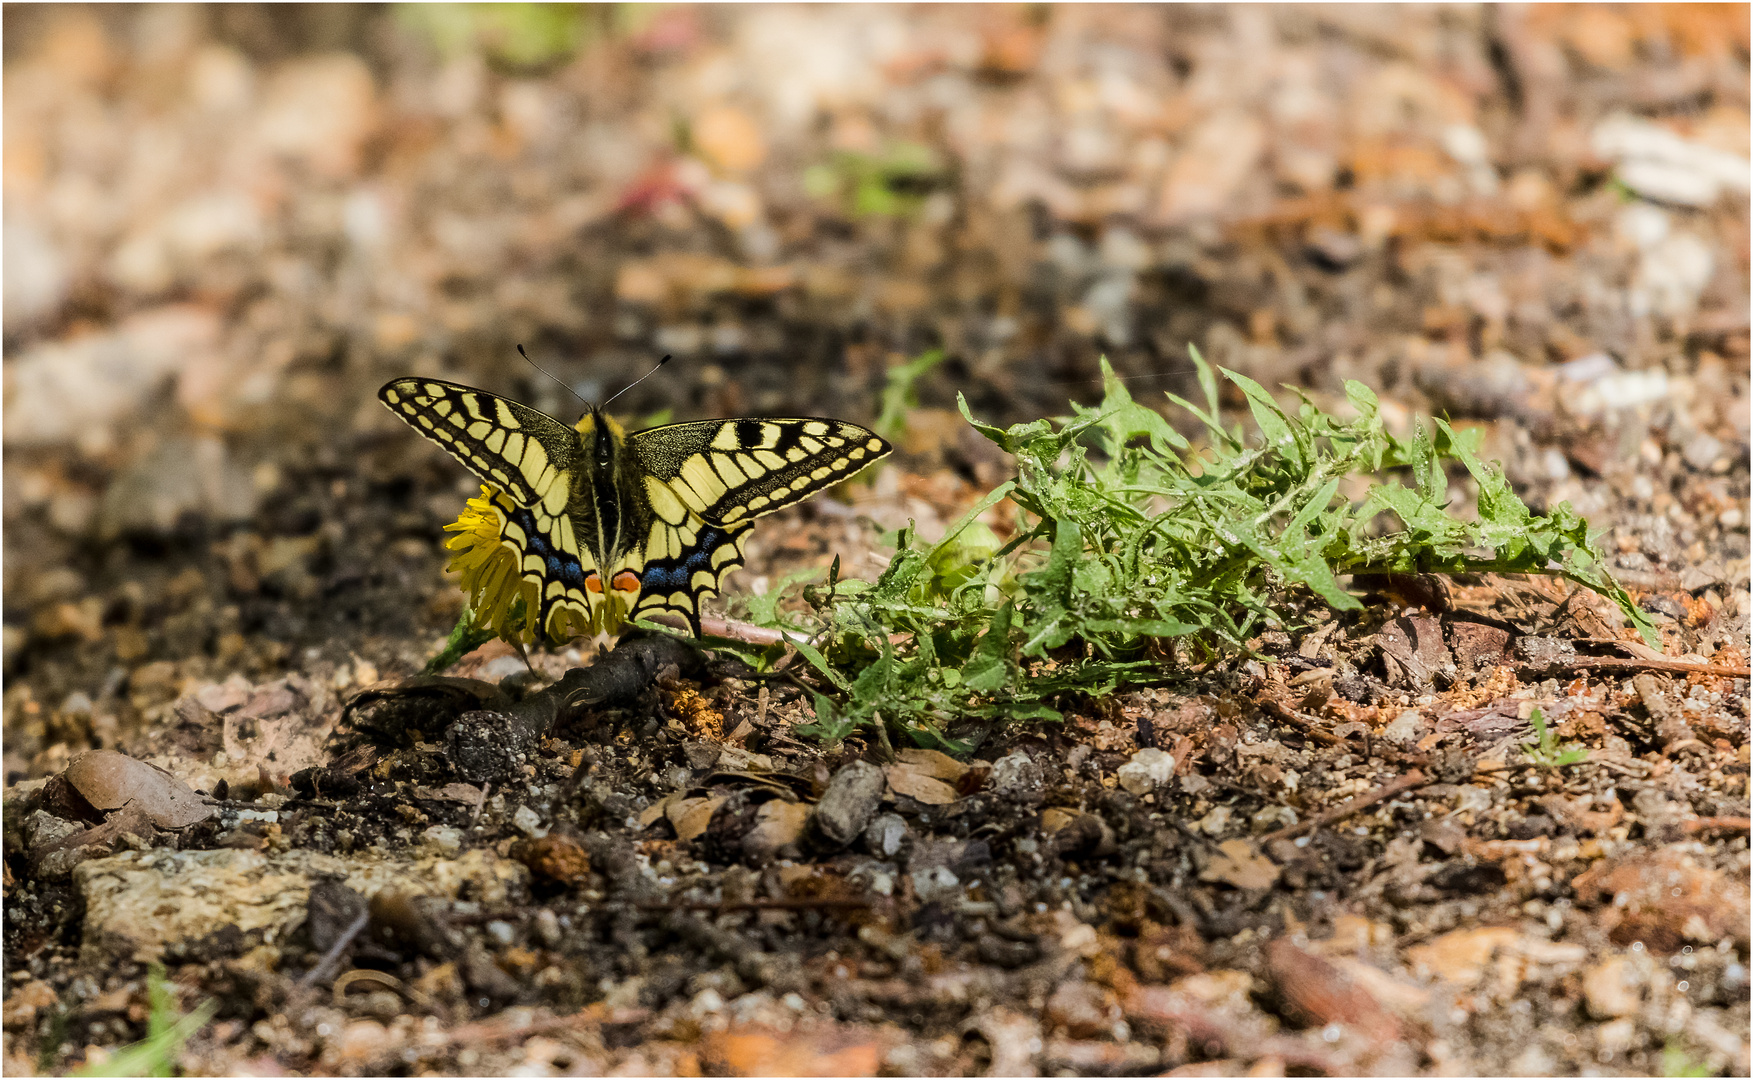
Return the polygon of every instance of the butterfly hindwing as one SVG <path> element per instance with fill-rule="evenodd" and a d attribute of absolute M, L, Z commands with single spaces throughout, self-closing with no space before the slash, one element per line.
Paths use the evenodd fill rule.
<path fill-rule="evenodd" d="M 685 618 L 697 636 L 700 632 L 700 599 L 703 594 L 721 592 L 725 578 L 743 563 L 742 545 L 751 524 L 721 526 L 693 518 L 678 526 L 659 521 L 654 523 L 641 574 L 641 594 L 633 613 L 640 615 L 669 612 Z"/>
<path fill-rule="evenodd" d="M 381 389 L 378 396 L 394 412 L 423 435 L 437 442 L 484 482 L 506 492 L 519 506 L 541 510 L 549 518 L 563 513 L 571 496 L 571 474 L 580 456 L 578 433 L 551 416 L 513 401 L 464 386 L 437 380 L 412 377 L 394 380 Z"/>
<path fill-rule="evenodd" d="M 521 507 L 504 517 L 501 534 L 517 549 L 523 577 L 537 586 L 539 607 L 537 626 L 549 628 L 556 607 L 567 607 L 579 613 L 587 623 L 593 621 L 593 596 L 588 587 L 598 576 L 596 562 L 587 548 L 575 541 L 571 520 L 564 515 L 548 518 L 546 530 L 538 522 L 536 512 Z"/>
<path fill-rule="evenodd" d="M 836 420 L 811 418 L 749 419 L 678 423 L 629 435 L 627 442 L 639 466 L 654 513 L 665 522 L 679 525 L 692 515 L 716 525 L 735 525 L 783 508 L 848 477 L 890 452 L 890 445 L 863 427 Z"/>
<path fill-rule="evenodd" d="M 589 586 L 600 578 L 596 561 L 587 547 L 576 542 L 571 521 L 566 515 L 546 517 L 545 527 L 538 512 L 515 504 L 507 494 L 495 493 L 490 497 L 498 518 L 500 539 L 512 548 L 516 560 L 511 569 L 536 588 L 535 624 L 556 641 L 570 636 L 563 621 L 557 625 L 554 621 L 558 608 L 576 612 L 584 625 L 593 624 L 595 603 L 600 602 L 600 587 L 594 594 Z"/>

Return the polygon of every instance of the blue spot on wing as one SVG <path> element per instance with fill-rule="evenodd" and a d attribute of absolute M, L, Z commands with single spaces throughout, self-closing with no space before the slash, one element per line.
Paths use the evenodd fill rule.
<path fill-rule="evenodd" d="M 528 551 L 543 560 L 547 577 L 577 588 L 583 588 L 587 572 L 577 556 L 558 550 L 538 528 L 534 516 L 528 509 L 520 508 L 508 513 L 508 520 L 518 525 L 524 532 Z"/>
<path fill-rule="evenodd" d="M 734 543 L 736 534 L 706 524 L 698 533 L 695 544 L 679 557 L 648 562 L 642 572 L 642 587 L 656 591 L 683 589 L 687 588 L 695 571 L 711 569 L 713 553 L 726 543 Z"/>
<path fill-rule="evenodd" d="M 642 578 L 642 587 L 649 589 L 671 589 L 678 588 L 686 584 L 690 574 L 680 566 L 659 566 L 647 565 Z"/>

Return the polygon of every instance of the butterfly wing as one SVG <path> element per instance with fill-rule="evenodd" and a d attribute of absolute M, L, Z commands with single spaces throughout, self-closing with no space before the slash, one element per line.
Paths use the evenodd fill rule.
<path fill-rule="evenodd" d="M 717 420 L 663 426 L 627 436 L 638 492 L 649 505 L 650 531 L 641 574 L 642 594 L 634 613 L 671 612 L 684 616 L 698 635 L 700 597 L 721 591 L 724 579 L 743 562 L 742 542 L 753 519 L 795 503 L 851 475 L 892 451 L 888 443 L 862 427 L 827 418 Z"/>
<path fill-rule="evenodd" d="M 554 516 L 562 513 L 571 497 L 572 473 L 582 457 L 577 432 L 545 413 L 483 391 L 443 381 L 410 377 L 391 381 L 378 392 L 381 400 L 415 430 L 437 443 L 483 481 L 508 494 L 518 505 Z"/>
<path fill-rule="evenodd" d="M 633 611 L 635 617 L 659 613 L 671 613 L 685 618 L 697 637 L 701 633 L 699 603 L 701 596 L 721 592 L 725 578 L 745 561 L 742 544 L 752 523 L 729 526 L 711 524 L 694 517 L 678 526 L 657 519 L 653 521 L 649 543 L 639 574 L 641 592 Z"/>
<path fill-rule="evenodd" d="M 433 379 L 401 378 L 384 385 L 378 397 L 416 431 L 440 445 L 480 479 L 505 497 L 493 503 L 501 541 L 512 549 L 520 576 L 535 586 L 539 608 L 535 625 L 554 637 L 565 637 L 563 618 L 557 627 L 553 620 L 565 608 L 576 612 L 593 625 L 593 598 L 602 591 L 596 561 L 576 533 L 569 510 L 575 470 L 588 467 L 576 431 L 543 412 L 473 388 Z"/>
<path fill-rule="evenodd" d="M 634 433 L 627 441 L 639 467 L 653 509 L 661 520 L 678 525 L 691 515 L 715 525 L 735 525 L 786 507 L 850 476 L 892 451 L 889 444 L 866 429 L 838 420 L 810 418 L 718 420 L 670 425 Z"/>

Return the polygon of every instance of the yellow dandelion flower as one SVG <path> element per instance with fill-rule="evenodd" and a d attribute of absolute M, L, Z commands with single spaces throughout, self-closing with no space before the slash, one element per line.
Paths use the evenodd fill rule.
<path fill-rule="evenodd" d="M 445 570 L 461 575 L 460 585 L 468 595 L 474 626 L 514 643 L 529 645 L 537 641 L 534 613 L 539 610 L 537 584 L 524 576 L 519 567 L 519 551 L 503 534 L 504 521 L 517 507 L 504 493 L 484 484 L 479 497 L 469 499 L 459 518 L 444 529 L 455 534 L 444 543 L 453 554 Z M 545 636 L 550 642 L 557 643 L 597 632 L 601 627 L 575 610 L 557 606 L 550 614 Z"/>
<path fill-rule="evenodd" d="M 530 614 L 536 610 L 536 587 L 519 573 L 517 551 L 502 535 L 505 516 L 516 508 L 504 494 L 483 484 L 480 497 L 469 499 L 459 518 L 444 529 L 457 534 L 446 540 L 444 546 L 454 553 L 445 570 L 461 575 L 461 586 L 467 593 L 475 627 L 495 633 L 506 640 L 528 645 L 536 640 Z"/>

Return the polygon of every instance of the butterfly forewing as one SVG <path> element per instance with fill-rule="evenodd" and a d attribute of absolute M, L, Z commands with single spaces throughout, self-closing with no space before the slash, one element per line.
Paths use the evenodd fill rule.
<path fill-rule="evenodd" d="M 642 471 L 642 483 L 658 518 L 677 525 L 692 515 L 717 525 L 735 525 L 795 503 L 850 476 L 890 452 L 890 445 L 864 428 L 838 420 L 811 418 L 777 418 L 705 421 L 654 428 L 631 435 L 627 441 Z"/>
<path fill-rule="evenodd" d="M 548 415 L 515 402 L 468 387 L 432 379 L 406 378 L 392 381 L 380 390 L 380 399 L 420 433 L 438 443 L 485 482 L 507 493 L 519 505 L 554 515 L 562 514 L 570 497 L 571 471 L 580 456 L 578 433 Z"/>

